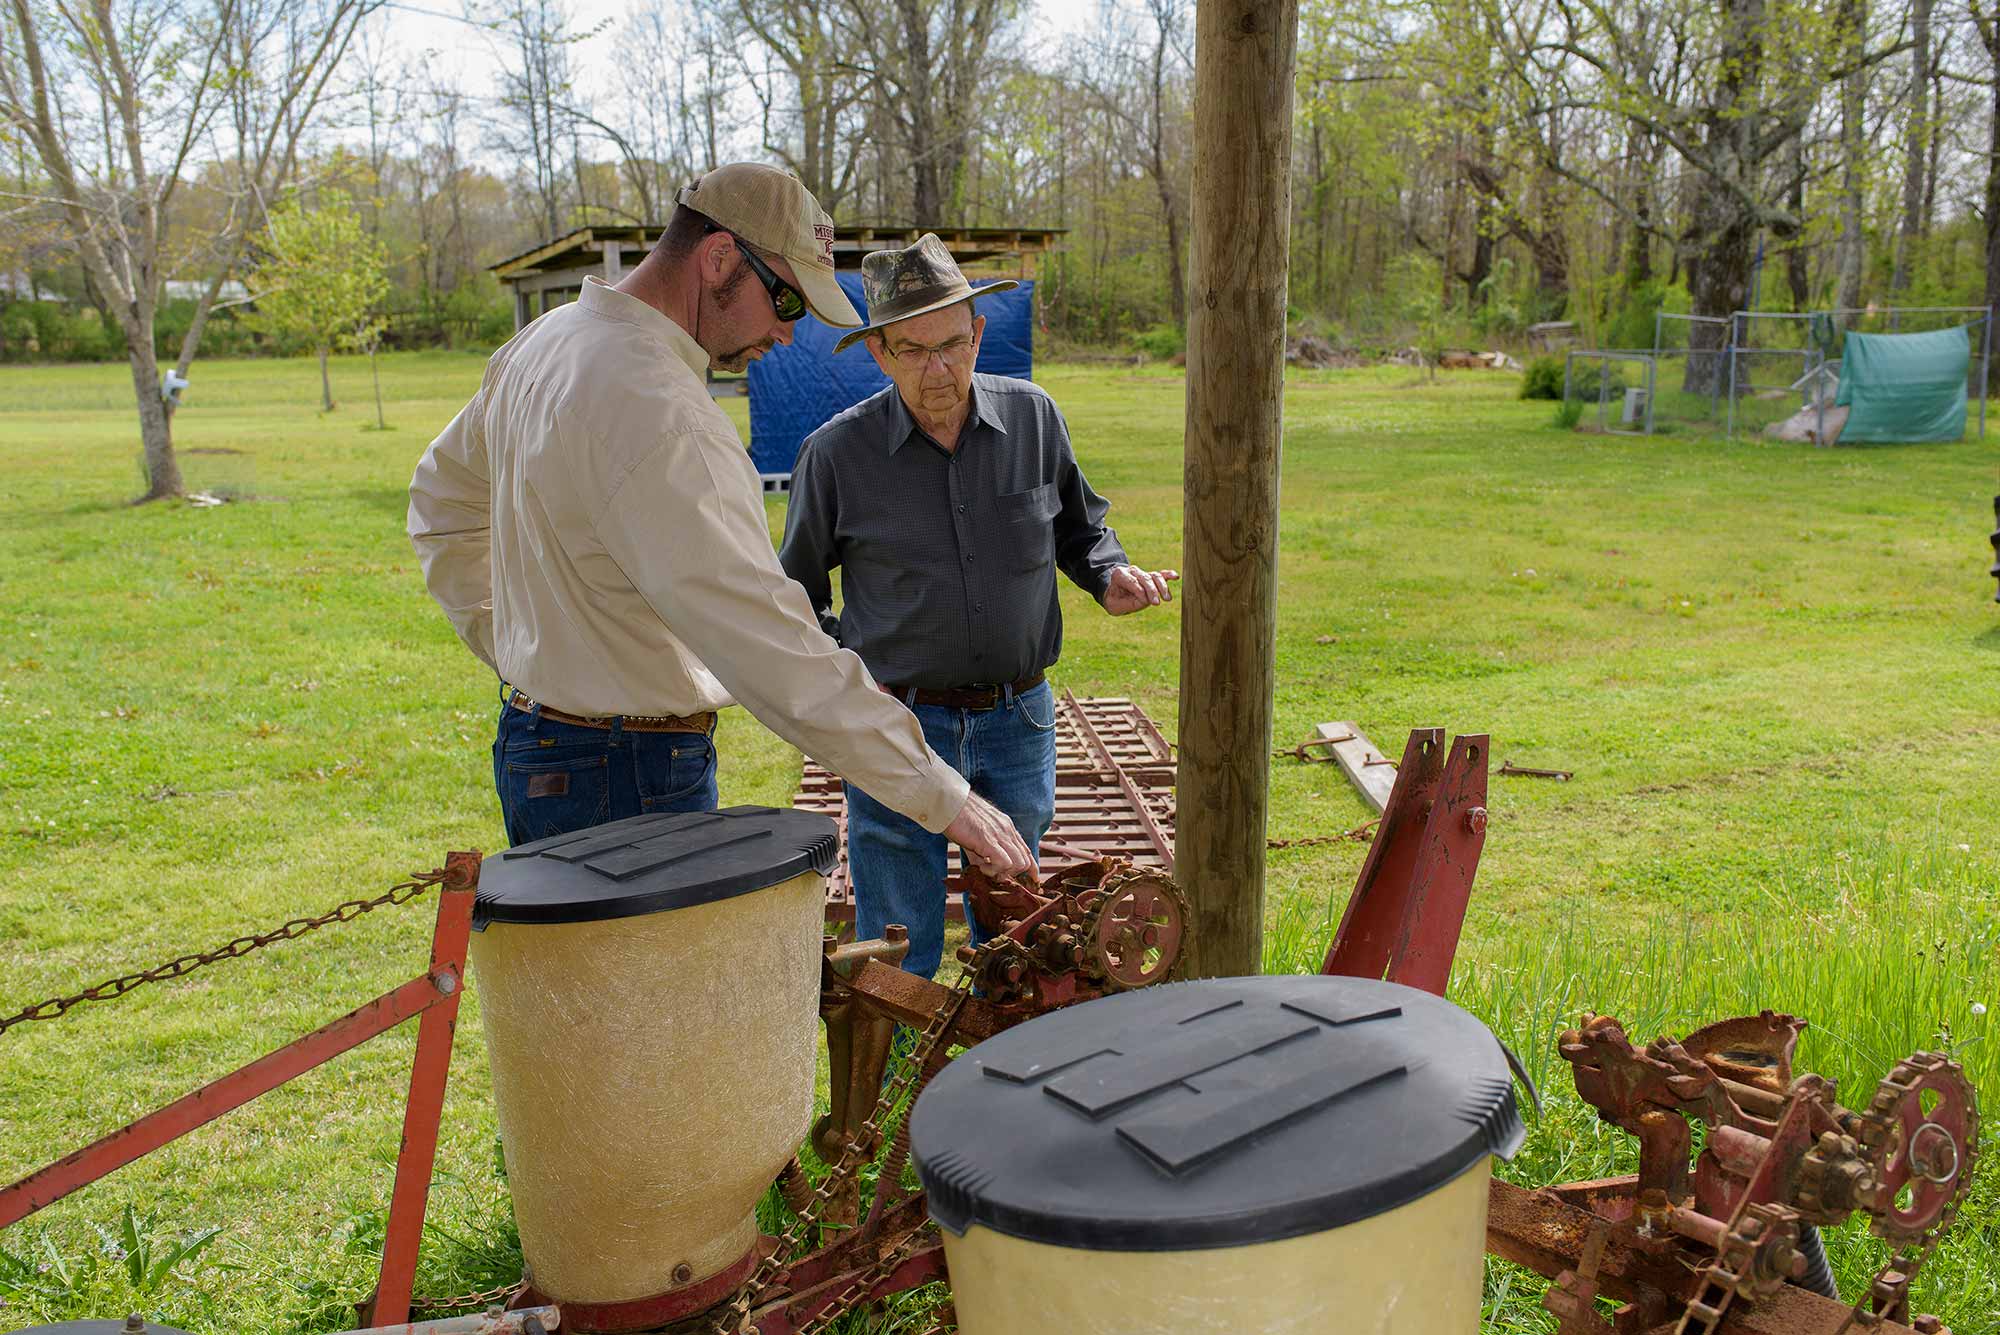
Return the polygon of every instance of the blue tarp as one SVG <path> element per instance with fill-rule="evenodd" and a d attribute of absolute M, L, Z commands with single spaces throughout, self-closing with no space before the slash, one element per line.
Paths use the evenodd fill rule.
<path fill-rule="evenodd" d="M 802 439 L 838 413 L 888 385 L 862 341 L 833 357 L 831 348 L 843 332 L 823 324 L 809 314 L 795 323 L 791 345 L 778 345 L 748 368 L 752 458 L 761 475 L 790 475 Z M 975 308 L 986 320 L 977 372 L 1025 378 L 1032 376 L 1032 281 L 1026 281 L 1015 289 L 979 300 Z M 866 315 L 859 272 L 841 272 L 836 277 L 858 311 Z"/>

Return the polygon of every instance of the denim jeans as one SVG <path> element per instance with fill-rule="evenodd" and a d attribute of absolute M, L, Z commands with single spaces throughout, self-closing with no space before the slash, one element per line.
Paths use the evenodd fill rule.
<path fill-rule="evenodd" d="M 1053 694 L 1047 683 L 983 712 L 920 704 L 913 708 L 930 748 L 968 780 L 972 789 L 1006 813 L 1031 850 L 1036 849 L 1053 820 L 1056 752 Z M 925 977 L 935 974 L 942 956 L 948 841 L 848 785 L 848 873 L 855 895 L 858 938 L 880 937 L 887 923 L 901 923 L 909 929 L 910 947 L 902 968 Z M 969 910 L 965 916 L 975 944 L 983 937 Z"/>
<path fill-rule="evenodd" d="M 633 732 L 622 727 L 596 728 L 562 723 L 510 706 L 503 695 L 493 753 L 495 782 L 510 844 L 517 845 L 644 813 L 712 811 L 717 807 L 716 754 L 711 738 L 692 732 Z"/>

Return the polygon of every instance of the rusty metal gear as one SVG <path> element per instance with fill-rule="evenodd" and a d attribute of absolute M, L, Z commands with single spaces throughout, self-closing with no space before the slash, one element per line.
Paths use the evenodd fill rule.
<path fill-rule="evenodd" d="M 1895 1244 L 1920 1244 L 1947 1225 L 1970 1185 L 1977 1152 L 1979 1123 L 1976 1093 L 1958 1064 L 1937 1053 L 1920 1053 L 1898 1064 L 1879 1084 L 1867 1108 L 1857 1114 L 1856 1138 L 1867 1159 L 1874 1179 L 1864 1202 L 1877 1235 Z"/>
<path fill-rule="evenodd" d="M 1859 1206 L 1870 1214 L 1873 1231 L 1891 1242 L 1893 1251 L 1834 1334 L 1843 1335 L 1856 1326 L 1873 1329 L 1882 1319 L 1908 1320 L 1910 1293 L 1917 1275 L 1949 1228 L 1970 1187 L 1978 1146 L 1977 1096 L 1959 1065 L 1940 1053 L 1919 1053 L 1899 1063 L 1879 1084 L 1867 1108 L 1852 1117 L 1855 1136 L 1871 1177 Z"/>
<path fill-rule="evenodd" d="M 1190 912 L 1173 881 L 1158 873 L 1134 869 L 1106 877 L 1100 896 L 1084 917 L 1081 934 L 1084 967 L 1115 989 L 1131 989 L 1150 985 L 1168 978 L 1177 963 Z"/>

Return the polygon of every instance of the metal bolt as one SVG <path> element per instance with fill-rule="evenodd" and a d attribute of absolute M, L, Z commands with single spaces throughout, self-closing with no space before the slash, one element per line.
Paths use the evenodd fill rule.
<path fill-rule="evenodd" d="M 439 993 L 445 996 L 454 994 L 458 986 L 458 979 L 451 973 L 447 971 L 441 971 L 433 975 L 434 986 Z"/>
<path fill-rule="evenodd" d="M 890 923 L 884 927 L 884 939 L 890 943 L 895 944 L 906 942 L 909 936 L 907 925 L 897 923 Z"/>
<path fill-rule="evenodd" d="M 145 1330 L 145 1321 L 141 1314 L 135 1312 L 129 1314 L 122 1329 L 129 1335 L 138 1335 Z"/>
<path fill-rule="evenodd" d="M 683 1262 L 675 1267 L 672 1273 L 672 1280 L 677 1285 L 687 1285 L 692 1279 L 692 1267 L 687 1263 Z"/>
<path fill-rule="evenodd" d="M 1466 827 L 1468 832 L 1476 836 L 1484 833 L 1487 826 L 1488 814 L 1486 809 L 1482 806 L 1474 806 L 1466 813 Z"/>

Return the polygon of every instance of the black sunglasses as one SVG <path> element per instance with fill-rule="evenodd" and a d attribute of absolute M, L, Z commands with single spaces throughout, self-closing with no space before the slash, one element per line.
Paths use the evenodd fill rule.
<path fill-rule="evenodd" d="M 780 277 L 760 259 L 741 238 L 726 232 L 769 294 L 777 319 L 786 322 L 796 321 L 807 313 L 808 306 L 804 294 Z"/>

